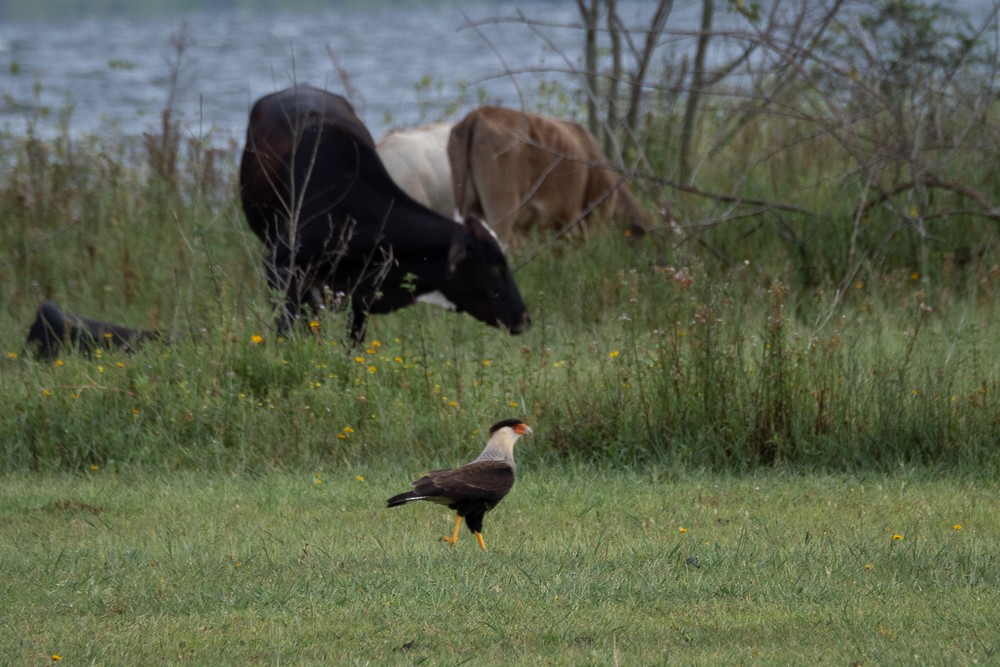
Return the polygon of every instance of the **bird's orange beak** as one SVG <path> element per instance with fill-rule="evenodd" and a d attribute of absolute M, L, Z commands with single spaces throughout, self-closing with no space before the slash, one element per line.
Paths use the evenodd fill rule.
<path fill-rule="evenodd" d="M 519 423 L 514 427 L 514 431 L 520 435 L 530 434 L 533 432 L 530 426 L 524 423 Z"/>

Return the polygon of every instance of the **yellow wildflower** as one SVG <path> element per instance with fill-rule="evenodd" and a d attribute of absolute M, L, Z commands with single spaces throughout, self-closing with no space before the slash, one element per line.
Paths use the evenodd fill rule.
<path fill-rule="evenodd" d="M 962 524 L 955 524 L 952 526 L 953 530 L 958 531 L 962 530 L 963 528 Z"/>
<path fill-rule="evenodd" d="M 894 533 L 892 536 L 892 540 L 895 541 L 899 541 L 903 540 L 903 535 L 898 533 Z"/>
<path fill-rule="evenodd" d="M 262 343 L 264 339 L 263 338 L 260 334 L 255 334 L 251 336 L 251 343 L 255 345 Z"/>
<path fill-rule="evenodd" d="M 365 479 L 362 475 L 358 474 L 355 478 L 358 482 L 363 482 L 366 480 Z"/>
<path fill-rule="evenodd" d="M 614 358 L 620 355 L 620 351 L 618 350 L 614 350 L 609 353 L 609 358 Z"/>
<path fill-rule="evenodd" d="M 688 529 L 682 526 L 680 527 L 679 528 L 679 533 L 683 534 L 688 532 Z"/>

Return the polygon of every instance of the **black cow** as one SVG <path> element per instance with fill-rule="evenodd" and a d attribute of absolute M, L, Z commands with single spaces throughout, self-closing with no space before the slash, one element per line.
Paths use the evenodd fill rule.
<path fill-rule="evenodd" d="M 39 308 L 34 321 L 30 327 L 25 346 L 39 359 L 55 359 L 64 345 L 71 349 L 89 353 L 98 348 L 131 351 L 138 345 L 151 340 L 159 340 L 163 338 L 161 332 L 135 329 L 64 313 L 54 302 L 45 301 Z"/>
<path fill-rule="evenodd" d="M 303 302 L 321 308 L 316 295 L 324 286 L 350 297 L 352 310 L 351 335 L 356 342 L 364 338 L 367 314 L 390 312 L 413 303 L 420 296 L 439 291 L 453 306 L 492 326 L 503 326 L 515 335 L 528 329 L 531 320 L 498 240 L 482 222 L 471 218 L 459 225 L 416 202 L 395 184 L 378 156 L 372 136 L 343 97 L 309 86 L 299 85 L 261 98 L 252 107 L 240 172 L 241 201 L 250 227 L 268 248 L 267 267 L 269 286 L 284 296 L 284 309 L 278 324 L 279 332 L 287 331 L 299 316 Z"/>

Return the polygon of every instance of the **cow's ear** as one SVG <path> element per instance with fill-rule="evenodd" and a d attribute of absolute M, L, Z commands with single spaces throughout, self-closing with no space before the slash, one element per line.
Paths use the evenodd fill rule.
<path fill-rule="evenodd" d="M 483 220 L 477 217 L 470 216 L 465 219 L 466 226 L 470 229 L 473 237 L 478 241 L 491 241 L 495 242 L 502 252 L 506 252 L 506 249 L 493 229 Z"/>
<path fill-rule="evenodd" d="M 453 274 L 460 263 L 466 258 L 468 253 L 467 240 L 469 231 L 463 226 L 455 225 L 455 229 L 452 234 L 449 252 L 449 266 L 448 270 L 449 276 Z"/>
<path fill-rule="evenodd" d="M 489 238 L 495 238 L 495 235 L 491 228 L 480 218 L 473 216 L 468 216 L 465 221 L 466 225 L 472 233 L 473 237 L 477 240 L 483 240 Z"/>
<path fill-rule="evenodd" d="M 465 224 L 472 234 L 473 238 L 480 239 L 484 237 L 488 233 L 482 221 L 473 216 L 467 216 L 465 220 Z"/>

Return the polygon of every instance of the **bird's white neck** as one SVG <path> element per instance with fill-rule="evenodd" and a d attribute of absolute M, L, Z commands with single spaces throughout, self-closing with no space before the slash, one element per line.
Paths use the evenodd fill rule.
<path fill-rule="evenodd" d="M 513 467 L 515 464 L 513 451 L 515 443 L 519 439 L 520 434 L 516 432 L 510 427 L 503 427 L 494 432 L 490 437 L 483 451 L 475 461 L 503 461 L 508 463 Z"/>

